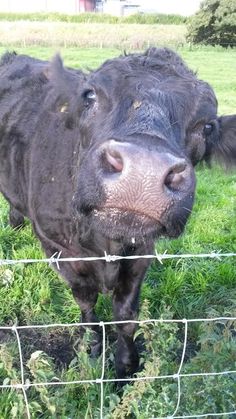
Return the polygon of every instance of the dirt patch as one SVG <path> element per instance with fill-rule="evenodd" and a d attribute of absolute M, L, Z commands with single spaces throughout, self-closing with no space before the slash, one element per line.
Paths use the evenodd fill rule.
<path fill-rule="evenodd" d="M 81 331 L 77 328 L 73 330 L 66 328 L 53 329 L 53 330 L 37 329 L 25 329 L 18 331 L 19 333 L 24 363 L 28 360 L 33 352 L 38 351 L 43 351 L 52 358 L 56 366 L 60 368 L 68 366 L 76 354 L 76 350 L 79 350 L 79 344 L 81 340 Z M 4 330 L 0 330 L 0 345 L 17 346 L 17 341 L 15 333 L 12 331 Z"/>
<path fill-rule="evenodd" d="M 23 349 L 23 353 L 24 361 L 28 360 L 33 352 L 38 351 L 43 351 L 52 358 L 57 368 L 67 367 L 75 356 L 76 354 L 76 349 L 79 350 L 79 342 L 81 338 L 81 334 L 79 330 L 74 330 L 72 331 L 67 328 L 64 329 L 60 328 L 61 329 L 45 330 L 36 329 L 22 330 L 20 332 L 20 336 L 22 343 Z"/>

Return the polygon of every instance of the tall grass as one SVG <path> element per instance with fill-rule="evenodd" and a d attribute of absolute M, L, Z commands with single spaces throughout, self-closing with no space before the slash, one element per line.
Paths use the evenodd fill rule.
<path fill-rule="evenodd" d="M 16 21 L 12 22 L 0 22 L 0 45 L 5 46 L 17 46 L 24 47 L 32 45 L 39 46 L 70 47 L 87 48 L 94 47 L 103 48 L 107 47 L 114 48 L 118 48 L 123 51 L 126 49 L 141 49 L 146 48 L 151 45 L 167 45 L 177 46 L 185 43 L 185 35 L 186 29 L 184 25 L 160 25 L 118 24 L 114 26 L 107 23 L 99 24 L 101 23 L 81 23 L 49 22 L 35 22 Z"/>

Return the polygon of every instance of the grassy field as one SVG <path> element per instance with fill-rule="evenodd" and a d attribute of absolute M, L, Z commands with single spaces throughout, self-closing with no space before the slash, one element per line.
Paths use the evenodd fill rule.
<path fill-rule="evenodd" d="M 170 260 L 163 263 L 154 262 L 143 285 L 141 318 L 200 318 L 223 315 L 236 316 L 236 274 L 235 259 L 231 258 L 220 260 L 202 259 Z M 187 253 L 236 252 L 236 173 L 225 173 L 220 169 L 197 168 L 197 193 L 193 213 L 184 235 L 175 241 L 162 240 L 156 244 L 157 251 L 178 254 Z M 0 325 L 22 324 L 40 324 L 56 322 L 75 322 L 79 320 L 79 309 L 64 282 L 45 264 L 30 265 L 0 266 L 0 286 L 1 290 Z M 21 333 L 26 378 L 32 381 L 76 380 L 98 378 L 101 373 L 101 359 L 91 360 L 86 353 L 89 337 L 85 336 L 82 349 L 78 350 L 77 331 L 57 328 L 53 330 L 37 330 Z M 141 382 L 126 386 L 122 394 L 113 384 L 104 385 L 104 418 L 145 418 L 172 415 L 177 402 L 177 380 L 157 380 L 145 384 Z M 225 370 L 235 370 L 236 358 L 235 322 L 218 322 L 214 323 L 192 323 L 189 328 L 187 351 L 183 369 L 185 373 L 200 372 L 215 372 Z M 99 418 L 100 386 L 96 385 L 39 387 L 27 391 L 32 418 Z M 193 69 L 197 70 L 200 77 L 210 82 L 215 89 L 219 102 L 220 114 L 234 113 L 236 108 L 236 93 L 235 50 L 228 50 L 208 48 L 197 49 L 179 48 L 179 52 Z M 182 393 L 179 415 L 232 411 L 236 409 L 235 375 L 217 377 L 181 379 Z M 137 339 L 146 340 L 146 348 L 142 354 L 144 369 L 139 375 L 155 375 L 172 374 L 178 370 L 183 342 L 183 326 L 164 324 L 157 326 L 152 324 L 140 328 Z M 15 231 L 8 226 L 8 206 L 1 198 L 0 223 L 0 258 L 39 258 L 43 257 L 38 241 L 33 236 L 30 225 L 19 231 Z M 17 360 L 17 345 L 13 343 L 13 335 L 0 330 L 0 379 L 6 384 L 20 381 L 19 364 Z M 120 49 L 96 49 L 60 48 L 66 65 L 82 68 L 95 68 L 105 59 L 120 54 Z M 2 390 L 0 402 L 0 418 L 25 418 L 24 400 L 21 391 Z M 17 51 L 49 60 L 54 52 L 54 47 L 33 46 L 23 48 L 15 47 Z M 112 338 L 107 340 L 106 364 L 106 378 L 114 377 L 113 365 L 114 343 Z M 111 320 L 111 307 L 109 298 L 100 296 L 97 308 L 100 319 Z"/>
<path fill-rule="evenodd" d="M 154 44 L 162 46 L 166 44 L 176 46 L 184 44 L 186 29 L 185 25 L 163 25 L 145 24 L 141 25 L 137 24 L 118 24 L 114 26 L 108 23 L 82 23 L 78 24 L 74 23 L 56 22 L 41 22 L 18 21 L 14 22 L 0 22 L 0 45 L 7 46 L 16 45 L 22 47 L 31 45 L 44 46 L 54 45 L 56 48 L 61 47 L 77 47 L 81 48 L 94 47 L 100 48 L 111 47 L 120 48 L 122 52 L 126 49 L 136 49 L 145 48 Z"/>

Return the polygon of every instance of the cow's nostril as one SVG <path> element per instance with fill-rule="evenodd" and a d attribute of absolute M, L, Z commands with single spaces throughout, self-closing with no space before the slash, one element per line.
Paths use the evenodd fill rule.
<path fill-rule="evenodd" d="M 180 190 L 181 190 L 181 188 L 185 182 L 185 173 L 187 165 L 185 164 L 177 164 L 177 165 L 171 168 L 165 179 L 164 184 L 168 189 L 174 192 Z"/>
<path fill-rule="evenodd" d="M 104 164 L 106 169 L 110 172 L 117 173 L 122 172 L 124 165 L 122 157 L 120 153 L 116 150 L 109 148 L 105 151 L 105 153 L 104 160 L 105 158 Z"/>

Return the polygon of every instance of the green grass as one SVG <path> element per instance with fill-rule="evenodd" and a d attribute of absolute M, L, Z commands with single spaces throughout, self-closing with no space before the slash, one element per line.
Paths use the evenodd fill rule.
<path fill-rule="evenodd" d="M 169 14 L 134 14 L 129 16 L 119 17 L 101 13 L 81 13 L 74 15 L 63 14 L 57 13 L 0 13 L 0 21 L 31 21 L 35 22 L 42 21 L 53 22 L 82 23 L 101 23 L 118 24 L 122 23 L 133 24 L 182 24 L 186 22 L 187 18 L 179 15 Z"/>
<path fill-rule="evenodd" d="M 192 47 L 192 49 L 179 49 L 183 57 L 190 66 L 193 69 L 198 72 L 199 77 L 209 82 L 215 90 L 219 103 L 219 112 L 225 114 L 235 112 L 236 106 L 236 71 L 235 73 L 236 48 L 226 50 L 220 47 L 213 48 L 211 47 Z"/>
<path fill-rule="evenodd" d="M 200 318 L 219 315 L 236 316 L 236 274 L 235 259 L 231 258 L 219 260 L 193 259 L 164 261 L 162 265 L 155 261 L 149 271 L 142 290 L 142 318 L 154 317 L 181 318 Z M 156 244 L 157 251 L 178 254 L 187 253 L 236 252 L 236 172 L 226 173 L 216 167 L 211 169 L 199 167 L 197 171 L 197 189 L 195 205 L 184 235 L 177 240 L 162 240 Z M 0 266 L 0 285 L 1 291 L 0 324 L 4 325 L 61 322 L 74 322 L 79 320 L 79 309 L 64 281 L 46 264 Z M 68 380 L 99 376 L 101 369 L 101 360 L 90 360 L 86 353 L 86 338 L 83 344 L 85 351 L 75 351 L 72 355 L 67 353 L 70 341 L 67 331 L 58 329 L 48 332 L 40 331 L 34 334 L 22 336 L 26 375 L 31 380 L 51 380 L 53 376 Z M 122 396 L 112 384 L 105 385 L 104 418 L 144 418 L 169 415 L 175 410 L 177 387 L 175 379 L 161 382 L 137 383 L 126 387 Z M 194 323 L 189 326 L 187 355 L 184 367 L 184 372 L 216 371 L 235 369 L 236 361 L 235 323 L 205 324 Z M 32 417 L 47 418 L 99 418 L 100 385 L 87 385 L 27 390 Z M 214 87 L 219 101 L 220 114 L 233 113 L 236 108 L 236 95 L 235 50 L 207 48 L 193 49 L 181 48 L 179 52 L 193 69 Z M 144 369 L 139 375 L 171 374 L 178 370 L 183 342 L 183 327 L 170 324 L 142 326 L 139 333 L 147 340 L 146 349 L 143 353 Z M 230 377 L 182 379 L 183 394 L 179 414 L 192 414 L 232 410 L 236 407 L 235 378 Z M 0 223 L 0 258 L 37 258 L 44 257 L 39 244 L 33 235 L 29 224 L 18 232 L 8 226 L 8 204 L 1 198 Z M 60 50 L 66 65 L 81 68 L 95 68 L 105 59 L 120 54 L 119 49 L 85 49 L 68 48 Z M 0 377 L 11 383 L 18 379 L 17 347 L 12 343 L 13 338 L 1 332 L 0 337 L 3 343 L 0 347 Z M 24 418 L 24 401 L 21 392 L 4 391 L 1 397 L 0 418 Z M 54 48 L 16 48 L 17 52 L 25 53 L 45 59 L 50 59 L 54 52 Z M 97 308 L 100 319 L 107 320 L 111 319 L 111 305 L 108 297 L 100 297 Z M 108 344 L 106 367 L 106 376 L 113 377 L 114 349 L 111 340 Z M 63 354 L 67 357 L 67 368 L 57 365 Z M 35 352 L 43 349 L 48 355 Z"/>

